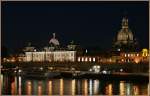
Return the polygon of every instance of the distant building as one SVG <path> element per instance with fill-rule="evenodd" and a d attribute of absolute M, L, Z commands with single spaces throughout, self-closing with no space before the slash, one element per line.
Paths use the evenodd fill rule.
<path fill-rule="evenodd" d="M 25 53 L 24 61 L 29 62 L 41 62 L 45 61 L 50 62 L 65 62 L 63 61 L 70 62 L 74 62 L 76 58 L 76 51 L 74 49 L 75 45 L 72 46 L 74 47 L 69 46 L 72 48 L 68 48 L 72 50 L 64 50 L 64 48 L 60 48 L 60 44 L 58 40 L 55 36 L 55 33 L 53 33 L 53 37 L 50 39 L 49 44 L 48 46 L 44 47 L 42 51 L 38 51 L 34 48 L 36 47 L 30 47 L 32 46 L 25 47 L 24 51 Z"/>
<path fill-rule="evenodd" d="M 113 51 L 129 51 L 127 52 L 133 51 L 137 51 L 138 49 L 138 41 L 137 43 L 136 39 L 133 34 L 128 25 L 128 18 L 126 17 L 125 16 L 122 20 L 122 26 L 117 35 L 117 38 L 116 36 L 114 43 L 113 41 L 113 45 L 112 48 L 113 46 Z"/>
<path fill-rule="evenodd" d="M 32 46 L 30 41 L 27 46 L 23 49 L 24 52 L 31 51 L 35 51 L 36 50 L 35 47 Z"/>

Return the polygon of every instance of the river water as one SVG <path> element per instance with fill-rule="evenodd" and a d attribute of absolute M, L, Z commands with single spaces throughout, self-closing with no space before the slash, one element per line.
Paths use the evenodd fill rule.
<path fill-rule="evenodd" d="M 138 82 L 138 80 L 136 81 L 126 81 L 108 80 L 90 79 L 68 79 L 63 78 L 57 79 L 41 79 L 43 80 L 37 79 L 30 79 L 19 76 L 12 76 L 2 75 L 1 73 L 1 78 L 2 94 L 8 95 L 12 94 L 13 95 L 105 95 L 103 94 L 108 95 L 147 95 L 148 93 L 148 82 Z"/>

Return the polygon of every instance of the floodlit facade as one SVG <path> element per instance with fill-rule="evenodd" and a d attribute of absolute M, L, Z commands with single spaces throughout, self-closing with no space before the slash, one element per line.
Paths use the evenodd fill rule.
<path fill-rule="evenodd" d="M 50 39 L 49 44 L 51 46 L 48 46 L 44 47 L 44 49 L 40 51 L 38 51 L 34 48 L 36 47 L 31 47 L 31 44 L 29 44 L 29 46 L 24 49 L 25 51 L 25 55 L 23 60 L 26 62 L 46 62 L 44 61 L 49 62 L 74 62 L 76 58 L 76 51 L 72 50 L 67 50 L 67 49 L 65 50 L 57 49 L 61 47 L 59 47 L 59 42 L 56 38 L 55 33 L 53 33 L 53 37 Z"/>
<path fill-rule="evenodd" d="M 66 62 L 64 61 L 68 62 L 71 61 L 69 62 L 74 62 L 76 57 L 76 51 L 62 51 L 58 50 L 60 51 L 52 51 L 46 52 L 42 51 L 38 52 L 25 52 L 25 57 L 24 58 L 26 59 L 23 59 L 27 62 L 32 62 L 30 61 L 37 62 L 41 62 L 45 61 L 50 62 Z"/>

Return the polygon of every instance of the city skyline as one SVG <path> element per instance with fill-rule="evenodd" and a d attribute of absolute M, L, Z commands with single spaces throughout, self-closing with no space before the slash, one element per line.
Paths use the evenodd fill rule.
<path fill-rule="evenodd" d="M 42 47 L 47 45 L 49 41 L 52 36 L 51 33 L 56 33 L 56 36 L 60 42 L 60 45 L 67 45 L 70 41 L 74 40 L 78 44 L 85 47 L 92 46 L 98 46 L 103 49 L 110 49 L 112 45 L 113 40 L 116 36 L 118 32 L 121 28 L 121 23 L 123 16 L 127 16 L 129 20 L 129 27 L 133 33 L 133 34 L 137 39 L 141 47 L 144 48 L 144 47 L 148 48 L 148 3 L 146 2 L 95 2 L 72 2 L 74 3 L 68 2 L 63 2 L 65 3 L 59 2 L 39 2 L 28 2 L 24 3 L 12 2 L 4 2 L 2 6 L 2 45 L 6 46 L 10 49 L 15 49 L 19 48 L 24 47 L 27 42 L 32 42 L 32 44 L 38 47 L 42 46 Z"/>

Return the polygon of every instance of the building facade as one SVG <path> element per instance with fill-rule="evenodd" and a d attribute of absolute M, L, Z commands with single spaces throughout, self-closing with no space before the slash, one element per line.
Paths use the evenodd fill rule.
<path fill-rule="evenodd" d="M 41 51 L 39 52 L 25 52 L 25 57 L 24 58 L 26 59 L 23 59 L 27 62 L 33 62 L 31 61 L 36 62 L 45 62 L 43 61 L 52 62 L 74 62 L 76 58 L 76 51 L 53 51 L 45 52 L 47 51 L 43 52 L 45 51 Z"/>

